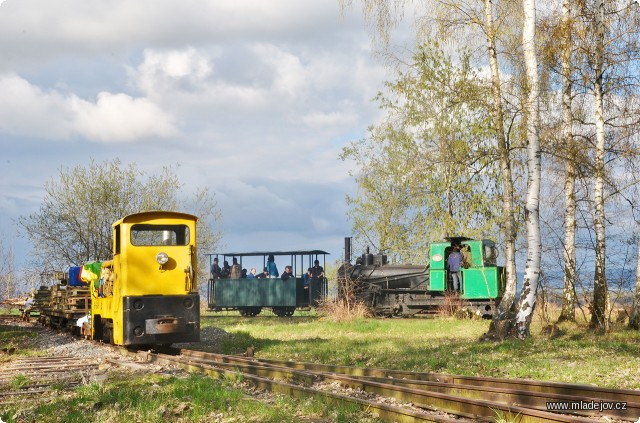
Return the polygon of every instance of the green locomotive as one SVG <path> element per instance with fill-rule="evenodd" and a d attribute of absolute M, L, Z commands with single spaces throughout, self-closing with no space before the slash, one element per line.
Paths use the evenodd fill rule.
<path fill-rule="evenodd" d="M 354 298 L 365 303 L 376 315 L 395 316 L 406 316 L 422 313 L 435 313 L 445 306 L 453 302 L 457 307 L 467 309 L 480 316 L 491 317 L 503 294 L 504 288 L 504 269 L 496 264 L 497 251 L 494 240 L 476 240 L 464 237 L 452 237 L 443 242 L 431 243 L 429 250 L 429 261 L 426 265 L 396 264 L 387 263 L 387 255 L 376 255 L 366 252 L 357 258 L 355 265 L 350 264 L 350 238 L 345 239 L 345 264 L 339 269 L 340 295 Z M 450 254 L 459 248 L 462 256 L 460 271 L 461 277 L 460 286 L 455 289 L 452 283 L 452 272 L 448 269 L 447 262 Z"/>

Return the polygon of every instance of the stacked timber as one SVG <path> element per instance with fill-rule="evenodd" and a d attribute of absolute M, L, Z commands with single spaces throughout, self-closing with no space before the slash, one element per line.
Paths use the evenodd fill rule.
<path fill-rule="evenodd" d="M 34 293 L 34 302 L 32 308 L 33 311 L 37 311 L 43 314 L 45 310 L 50 310 L 50 303 L 51 295 L 50 288 L 46 286 L 40 286 L 38 290 Z"/>
<path fill-rule="evenodd" d="M 64 308 L 64 312 L 68 314 L 87 314 L 90 309 L 90 292 L 88 287 L 67 287 L 64 298 L 65 299 Z"/>

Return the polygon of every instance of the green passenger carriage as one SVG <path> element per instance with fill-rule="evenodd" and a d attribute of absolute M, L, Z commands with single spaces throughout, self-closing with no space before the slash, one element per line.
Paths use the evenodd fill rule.
<path fill-rule="evenodd" d="M 296 251 L 229 253 L 209 254 L 211 268 L 214 258 L 230 261 L 235 257 L 241 267 L 256 267 L 260 273 L 266 266 L 268 256 L 273 254 L 281 274 L 286 264 L 293 267 L 293 277 L 287 280 L 282 280 L 280 276 L 273 278 L 243 278 L 217 277 L 212 271 L 208 286 L 208 308 L 213 311 L 236 310 L 245 316 L 254 316 L 258 314 L 264 309 L 269 309 L 278 316 L 292 316 L 296 310 L 308 310 L 327 296 L 327 280 L 325 276 L 318 280 L 311 280 L 305 281 L 305 274 L 308 268 L 312 267 L 315 260 L 319 260 L 324 268 L 327 252 L 320 250 L 296 250 Z"/>

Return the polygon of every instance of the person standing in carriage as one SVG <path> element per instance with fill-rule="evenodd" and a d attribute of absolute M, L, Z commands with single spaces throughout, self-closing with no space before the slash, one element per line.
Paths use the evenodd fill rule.
<path fill-rule="evenodd" d="M 280 276 L 280 275 L 278 271 L 277 266 L 275 262 L 274 256 L 275 255 L 271 254 L 268 257 L 267 266 L 266 266 L 269 276 L 269 278 L 276 278 Z"/>
<path fill-rule="evenodd" d="M 222 269 L 219 265 L 219 261 L 217 257 L 213 259 L 213 263 L 211 267 L 211 277 L 214 279 L 220 279 L 222 276 Z"/>
<path fill-rule="evenodd" d="M 311 269 L 311 280 L 314 285 L 318 284 L 323 280 L 324 276 L 324 271 L 323 267 L 319 265 L 319 260 L 316 259 L 314 262 L 314 266 Z"/>

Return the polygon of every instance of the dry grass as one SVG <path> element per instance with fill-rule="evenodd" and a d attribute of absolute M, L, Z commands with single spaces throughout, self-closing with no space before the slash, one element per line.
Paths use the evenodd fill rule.
<path fill-rule="evenodd" d="M 351 301 L 343 299 L 337 299 L 335 300 L 326 300 L 320 303 L 317 309 L 319 314 L 324 318 L 336 322 L 351 322 L 360 319 L 372 317 L 372 314 L 369 308 L 361 301 Z"/>
<path fill-rule="evenodd" d="M 443 303 L 438 307 L 438 314 L 442 316 L 450 317 L 455 316 L 459 316 L 462 309 L 464 305 L 464 301 L 460 297 L 459 292 L 453 291 L 445 292 Z"/>

